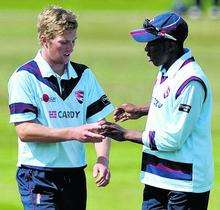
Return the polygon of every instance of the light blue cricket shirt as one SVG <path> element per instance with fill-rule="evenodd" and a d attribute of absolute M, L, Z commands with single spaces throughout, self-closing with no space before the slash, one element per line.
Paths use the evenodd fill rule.
<path fill-rule="evenodd" d="M 23 65 L 14 72 L 10 79 L 8 84 L 9 96 L 10 122 L 15 123 L 36 120 L 41 124 L 53 128 L 75 127 L 89 123 L 96 122 L 104 118 L 114 110 L 113 106 L 110 102 L 90 69 L 86 66 L 81 64 L 70 62 L 67 64 L 65 72 L 61 77 L 54 72 L 46 61 L 42 58 L 40 50 L 34 59 Z M 18 165 L 27 165 L 45 167 L 81 167 L 86 165 L 84 144 L 75 140 L 66 142 L 52 143 L 45 143 L 23 142 L 19 138 Z"/>

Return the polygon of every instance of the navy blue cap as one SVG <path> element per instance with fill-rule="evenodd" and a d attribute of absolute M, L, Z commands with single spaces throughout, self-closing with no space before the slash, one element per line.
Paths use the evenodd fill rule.
<path fill-rule="evenodd" d="M 188 35 L 188 26 L 184 19 L 182 17 L 175 13 L 171 12 L 167 12 L 157 16 L 150 20 L 146 19 L 145 20 L 142 28 L 131 31 L 130 33 L 134 40 L 138 42 L 149 42 L 157 39 L 164 38 L 176 41 L 184 42 Z"/>

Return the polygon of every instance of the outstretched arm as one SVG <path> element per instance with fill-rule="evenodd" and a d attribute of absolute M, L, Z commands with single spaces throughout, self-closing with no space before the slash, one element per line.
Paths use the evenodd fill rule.
<path fill-rule="evenodd" d="M 125 129 L 118 125 L 113 123 L 108 122 L 102 125 L 102 134 L 118 141 L 129 141 L 137 143 L 143 144 L 148 147 L 152 150 L 161 151 L 165 152 L 176 151 L 180 149 L 194 129 L 201 112 L 203 105 L 205 96 L 205 92 L 201 84 L 195 81 L 194 81 L 184 89 L 180 96 L 176 99 L 174 108 L 172 113 L 171 118 L 167 123 L 162 126 L 158 126 L 156 129 L 149 127 L 143 132 L 129 130 Z"/>
<path fill-rule="evenodd" d="M 109 122 L 107 122 L 103 125 L 102 126 L 102 131 L 103 129 L 102 135 L 104 135 L 111 138 L 121 142 L 124 141 L 128 141 L 140 144 L 143 144 L 142 139 L 142 132 L 139 131 L 129 130 L 122 127 L 117 124 Z"/>
<path fill-rule="evenodd" d="M 114 113 L 114 119 L 116 122 L 119 121 L 125 121 L 131 119 L 137 119 L 148 114 L 149 109 L 150 105 L 135 105 L 130 103 L 126 103 L 124 104 L 123 104 L 116 109 Z"/>
<path fill-rule="evenodd" d="M 86 143 L 87 142 L 101 142 L 105 137 L 99 134 L 98 133 L 101 127 L 101 123 L 95 123 L 84 125 L 78 127 L 58 128 L 50 128 L 46 126 L 40 124 L 34 121 L 27 121 L 29 122 L 16 123 L 16 131 L 21 141 L 28 142 L 54 143 L 58 142 L 75 140 Z"/>

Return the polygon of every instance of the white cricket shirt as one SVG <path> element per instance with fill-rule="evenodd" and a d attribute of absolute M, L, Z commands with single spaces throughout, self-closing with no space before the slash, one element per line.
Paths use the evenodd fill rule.
<path fill-rule="evenodd" d="M 161 69 L 159 73 L 153 90 L 151 103 L 145 130 L 142 135 L 142 139 L 144 143 L 142 164 L 141 181 L 146 184 L 165 189 L 190 192 L 204 192 L 210 190 L 213 180 L 213 164 L 212 151 L 211 128 L 211 122 L 212 100 L 211 89 L 207 78 L 201 68 L 194 60 L 189 50 L 185 48 L 185 54 L 174 63 L 167 71 Z"/>

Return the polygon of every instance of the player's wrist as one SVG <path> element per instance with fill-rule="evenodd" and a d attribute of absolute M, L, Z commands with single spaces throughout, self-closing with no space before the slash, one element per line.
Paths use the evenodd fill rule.
<path fill-rule="evenodd" d="M 109 158 L 106 156 L 98 156 L 97 159 L 96 163 L 102 164 L 106 166 L 110 165 L 109 164 Z"/>
<path fill-rule="evenodd" d="M 148 114 L 149 108 L 148 106 L 138 106 L 137 109 L 137 113 L 140 117 L 144 116 Z"/>
<path fill-rule="evenodd" d="M 142 132 L 133 130 L 126 130 L 125 134 L 124 138 L 125 136 L 125 140 L 140 144 L 144 144 L 142 142 Z"/>
<path fill-rule="evenodd" d="M 123 135 L 123 140 L 125 141 L 130 140 L 131 134 L 132 131 L 125 129 L 124 129 L 123 133 L 122 137 Z"/>
<path fill-rule="evenodd" d="M 79 136 L 77 135 L 78 131 L 77 133 L 77 128 L 66 128 L 62 129 L 63 131 L 63 139 L 68 140 L 66 141 L 73 140 L 80 140 Z"/>

